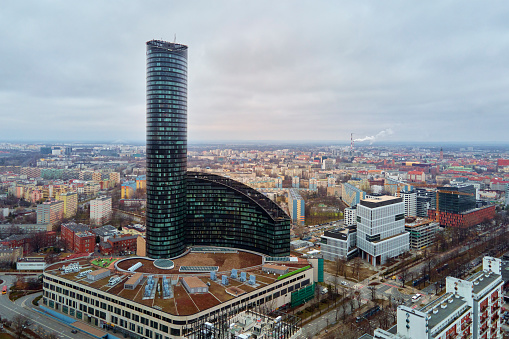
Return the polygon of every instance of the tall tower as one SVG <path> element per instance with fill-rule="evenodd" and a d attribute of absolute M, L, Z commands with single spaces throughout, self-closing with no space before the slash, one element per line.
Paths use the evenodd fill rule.
<path fill-rule="evenodd" d="M 181 254 L 185 251 L 184 235 L 185 231 L 186 205 L 187 140 L 187 46 L 158 40 L 151 40 L 146 43 L 147 47 L 147 147 L 146 151 L 147 171 L 147 208 L 146 221 L 147 225 L 146 238 L 147 245 L 146 252 L 149 258 L 171 258 Z"/>

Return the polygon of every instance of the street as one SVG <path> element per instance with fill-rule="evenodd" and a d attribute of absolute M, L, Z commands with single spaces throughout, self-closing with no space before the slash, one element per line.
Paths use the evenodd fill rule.
<path fill-rule="evenodd" d="M 94 338 L 91 336 L 82 332 L 74 334 L 71 333 L 72 328 L 64 323 L 45 315 L 43 315 L 33 310 L 32 300 L 43 293 L 39 292 L 18 299 L 14 302 L 10 301 L 7 295 L 0 295 L 0 314 L 2 318 L 6 318 L 10 320 L 17 315 L 23 315 L 27 317 L 31 320 L 32 324 L 30 327 L 34 332 L 41 328 L 48 333 L 56 333 L 60 338 L 64 338 L 75 339 L 73 338 L 83 339 Z M 16 277 L 11 275 L 0 275 L 0 279 L 4 281 L 0 286 L 6 285 L 9 287 L 15 282 Z"/>

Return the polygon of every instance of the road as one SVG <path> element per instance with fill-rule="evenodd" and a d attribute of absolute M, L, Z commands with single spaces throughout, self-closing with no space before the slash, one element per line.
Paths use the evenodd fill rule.
<path fill-rule="evenodd" d="M 71 333 L 72 328 L 64 323 L 47 316 L 39 313 L 33 310 L 32 300 L 43 293 L 41 292 L 23 297 L 13 302 L 9 300 L 8 295 L 0 295 L 0 314 L 2 318 L 6 318 L 10 320 L 17 315 L 23 315 L 29 318 L 32 322 L 31 329 L 36 331 L 42 328 L 46 333 L 56 333 L 60 338 L 77 339 L 88 339 L 93 337 L 82 332 L 75 334 Z M 9 287 L 15 282 L 16 278 L 15 276 L 7 275 L 0 275 L 0 279 L 4 281 L 0 286 L 1 287 L 5 285 Z"/>

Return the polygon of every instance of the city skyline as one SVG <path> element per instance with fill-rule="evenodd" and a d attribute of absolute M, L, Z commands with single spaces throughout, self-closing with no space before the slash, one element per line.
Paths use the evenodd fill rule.
<path fill-rule="evenodd" d="M 141 2 L 133 1 L 122 7 L 96 2 L 34 2 L 20 4 L 8 3 L 0 14 L 1 36 L 5 46 L 1 52 L 4 63 L 0 79 L 0 102 L 2 106 L 0 133 L 2 141 L 143 141 L 145 137 L 145 80 L 144 55 L 138 51 L 139 44 L 155 37 L 187 44 L 194 50 L 189 57 L 194 69 L 189 75 L 189 142 L 260 140 L 317 142 L 326 141 L 348 142 L 351 133 L 358 139 L 380 135 L 373 142 L 468 142 L 502 143 L 508 141 L 504 128 L 509 122 L 505 109 L 508 105 L 505 58 L 508 5 L 486 6 L 459 2 L 412 4 L 397 1 L 389 3 L 322 2 L 319 6 L 301 1 L 271 3 L 197 2 L 186 4 L 161 2 L 150 8 Z M 369 145 L 373 140 L 369 138 L 357 145 Z"/>

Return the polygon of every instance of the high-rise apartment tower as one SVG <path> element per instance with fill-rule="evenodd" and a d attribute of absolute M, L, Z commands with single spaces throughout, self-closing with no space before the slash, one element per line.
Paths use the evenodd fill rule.
<path fill-rule="evenodd" d="M 174 257 L 184 252 L 185 248 L 186 191 L 187 119 L 187 46 L 158 40 L 147 41 L 147 147 L 146 151 L 147 167 L 147 207 L 146 222 L 147 256 L 153 258 L 167 258 Z"/>

